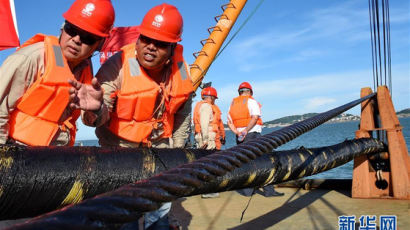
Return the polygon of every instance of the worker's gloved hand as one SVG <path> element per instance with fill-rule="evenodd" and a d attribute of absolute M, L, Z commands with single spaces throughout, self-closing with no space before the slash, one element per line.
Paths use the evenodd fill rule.
<path fill-rule="evenodd" d="M 221 137 L 220 140 L 221 144 L 224 145 L 226 144 L 226 140 L 225 137 Z"/>

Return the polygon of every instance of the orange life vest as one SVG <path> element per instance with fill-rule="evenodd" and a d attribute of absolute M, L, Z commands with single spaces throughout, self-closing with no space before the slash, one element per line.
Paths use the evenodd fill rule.
<path fill-rule="evenodd" d="M 43 74 L 39 73 L 36 80 L 27 90 L 19 100 L 15 109 L 10 115 L 9 123 L 10 125 L 9 136 L 16 140 L 31 146 L 48 146 L 59 129 L 69 129 L 70 133 L 70 141 L 69 145 L 73 145 L 75 140 L 76 128 L 75 122 L 78 118 L 80 114 L 80 110 L 74 110 L 70 117 L 64 121 L 60 121 L 61 116 L 69 102 L 69 88 L 72 86 L 68 83 L 68 79 L 76 80 L 70 69 L 64 56 L 61 51 L 57 37 L 38 34 L 19 47 L 21 48 L 39 42 L 44 41 L 45 52 L 44 61 L 45 65 Z M 92 79 L 92 73 L 91 66 L 89 65 L 83 69 L 80 82 L 90 84 Z"/>
<path fill-rule="evenodd" d="M 248 105 L 248 100 L 249 98 L 253 99 L 253 97 L 251 96 L 246 96 L 242 95 L 235 98 L 233 100 L 231 104 L 229 114 L 235 127 L 247 127 L 247 126 L 251 120 L 251 116 L 249 112 Z M 257 121 L 258 126 L 263 124 L 263 123 L 260 117 L 259 117 Z M 258 103 L 260 107 L 262 106 Z"/>
<path fill-rule="evenodd" d="M 168 85 L 159 85 L 147 75 L 143 68 L 140 67 L 135 54 L 135 42 L 122 48 L 123 77 L 120 91 L 117 94 L 116 108 L 111 115 L 111 119 L 108 128 L 114 134 L 126 140 L 139 143 L 149 143 L 149 138 L 153 130 L 157 128 L 159 123 L 163 124 L 163 132 L 160 138 L 167 138 L 172 136 L 174 121 L 174 115 L 181 106 L 186 102 L 193 91 L 193 87 L 191 79 L 187 71 L 187 66 L 182 56 L 183 48 L 181 45 L 177 45 L 174 52 L 172 66 L 172 70 Z M 154 118 L 157 96 L 162 93 L 165 106 L 165 110 L 161 118 Z"/>
<path fill-rule="evenodd" d="M 200 118 L 200 108 L 202 104 L 206 103 L 210 104 L 212 109 L 213 115 L 213 119 L 210 123 L 211 127 L 212 127 L 212 131 L 216 133 L 215 139 L 216 147 L 217 149 L 221 149 L 221 145 L 220 136 L 225 137 L 225 134 L 222 120 L 221 119 L 221 114 L 222 114 L 218 106 L 214 104 L 214 105 L 206 101 L 201 101 L 196 104 L 196 105 L 194 109 L 194 115 L 193 122 L 194 120 L 195 133 L 201 133 Z"/>

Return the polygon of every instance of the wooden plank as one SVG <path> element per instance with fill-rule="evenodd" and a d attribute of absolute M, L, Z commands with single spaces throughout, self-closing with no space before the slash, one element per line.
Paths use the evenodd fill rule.
<path fill-rule="evenodd" d="M 371 179 L 369 173 L 369 168 L 370 166 L 366 156 L 361 156 L 354 159 L 354 166 L 352 180 L 352 198 L 369 198 L 371 195 L 371 188 L 370 190 Z M 374 111 L 373 100 L 369 99 L 361 103 L 361 114 L 360 129 L 356 133 L 356 138 L 371 137 L 371 132 L 368 131 L 375 128 L 374 115 Z M 367 87 L 361 89 L 361 98 L 371 94 L 372 92 L 371 88 Z"/>
<path fill-rule="evenodd" d="M 390 156 L 391 179 L 391 184 L 393 188 L 393 195 L 395 198 L 404 199 L 410 197 L 410 184 L 407 167 L 409 159 L 408 154 L 407 148 L 404 142 L 404 139 L 399 121 L 395 113 L 394 107 L 388 90 L 386 86 L 379 86 L 377 96 L 378 105 L 382 126 L 382 128 L 386 130 L 387 135 L 389 152 Z"/>

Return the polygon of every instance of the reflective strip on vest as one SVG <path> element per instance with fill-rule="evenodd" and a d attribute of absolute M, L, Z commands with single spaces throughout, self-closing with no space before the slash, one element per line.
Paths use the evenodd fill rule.
<path fill-rule="evenodd" d="M 184 63 L 185 62 L 178 62 L 177 65 L 179 69 L 182 80 L 186 80 L 188 77 L 188 75 L 186 67 Z"/>
<path fill-rule="evenodd" d="M 144 70 L 139 64 L 135 52 L 135 43 L 122 47 L 122 62 L 123 78 L 121 84 L 121 88 L 117 94 L 116 107 L 112 113 L 109 128 L 112 133 L 128 141 L 147 143 L 154 129 L 162 124 L 163 133 L 160 138 L 172 137 L 174 119 L 174 115 L 177 111 L 189 97 L 193 90 L 192 82 L 188 74 L 186 66 L 182 56 L 182 46 L 178 44 L 175 50 L 173 60 L 169 86 L 175 86 L 173 87 L 164 86 L 166 91 L 162 94 L 168 98 L 165 98 L 165 110 L 161 118 L 155 119 L 151 118 L 156 107 L 156 100 L 160 92 L 161 88 Z"/>
<path fill-rule="evenodd" d="M 60 67 L 64 67 L 64 63 L 62 54 L 60 46 L 53 45 L 54 57 L 55 57 L 56 65 Z"/>
<path fill-rule="evenodd" d="M 10 114 L 9 125 L 10 123 L 9 137 L 26 144 L 36 146 L 48 146 L 60 128 L 65 126 L 70 130 L 71 138 L 69 145 L 73 145 L 76 129 L 75 122 L 80 114 L 80 110 L 75 110 L 67 118 L 65 122 L 60 121 L 62 114 L 66 109 L 69 102 L 69 95 L 68 93 L 70 86 L 67 81 L 69 79 L 76 79 L 70 70 L 61 50 L 57 37 L 38 34 L 22 45 L 24 47 L 40 42 L 44 42 L 44 73 L 37 73 L 42 75 L 37 77 L 36 81 L 34 81 L 24 93 L 17 104 L 15 110 Z M 82 70 L 80 82 L 90 85 L 92 78 L 91 67 L 89 65 Z"/>
<path fill-rule="evenodd" d="M 138 61 L 137 62 L 136 58 L 129 58 L 128 61 L 130 72 L 130 76 L 135 77 L 140 76 L 141 74 L 140 67 Z"/>

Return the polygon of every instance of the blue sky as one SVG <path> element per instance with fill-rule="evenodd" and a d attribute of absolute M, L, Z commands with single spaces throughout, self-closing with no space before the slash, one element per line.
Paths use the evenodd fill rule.
<path fill-rule="evenodd" d="M 368 0 L 328 1 L 330 0 L 280 1 L 266 0 L 247 24 L 214 63 L 206 76 L 204 81 L 212 81 L 214 86 L 218 91 L 219 98 L 217 102 L 223 113 L 224 121 L 231 99 L 237 95 L 237 86 L 244 81 L 249 81 L 254 89 L 254 96 L 262 105 L 262 117 L 266 122 L 283 116 L 313 112 L 323 112 L 358 98 L 362 87 L 373 87 L 368 8 Z M 410 8 L 408 0 L 390 1 L 391 39 L 392 55 L 393 101 L 397 111 L 410 107 Z M 63 20 L 62 15 L 74 0 L 39 0 L 33 1 L 15 0 L 15 4 L 20 40 L 25 41 L 36 33 L 58 35 Z M 183 44 L 186 61 L 190 64 L 194 62 L 192 53 L 201 49 L 200 40 L 207 38 L 207 28 L 216 25 L 213 17 L 222 13 L 220 6 L 229 0 L 174 0 L 166 2 L 178 7 L 184 18 Z M 139 25 L 144 15 L 151 7 L 164 2 L 155 0 L 144 1 L 128 0 L 113 0 L 116 16 L 115 26 Z M 247 3 L 235 26 L 232 31 L 235 32 L 260 1 L 254 0 Z M 93 129 L 79 125 L 78 140 L 95 138 Z M 13 50 L 0 51 L 1 64 Z M 95 71 L 99 67 L 97 55 L 93 60 Z M 348 113 L 359 114 L 360 108 L 356 107 Z"/>

